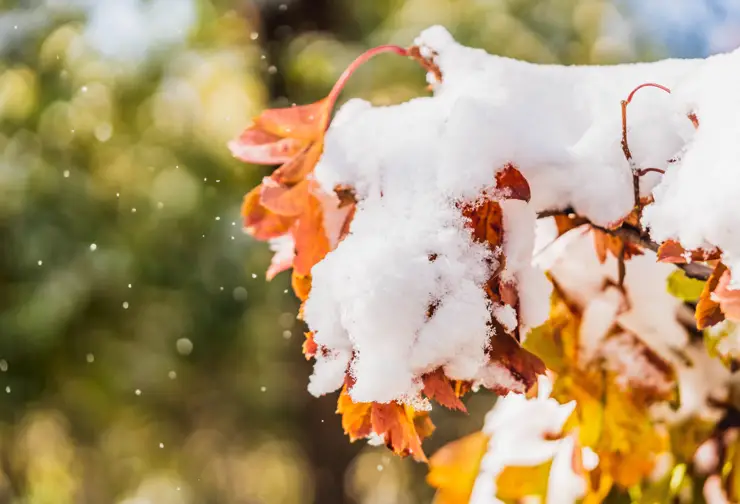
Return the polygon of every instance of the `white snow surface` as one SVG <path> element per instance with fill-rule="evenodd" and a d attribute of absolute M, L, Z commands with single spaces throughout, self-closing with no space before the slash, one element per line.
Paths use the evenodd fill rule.
<path fill-rule="evenodd" d="M 537 65 L 496 56 L 457 44 L 444 28 L 437 26 L 424 31 L 416 42 L 441 70 L 442 83 L 428 75 L 434 94 L 394 106 L 376 107 L 362 100 L 352 99 L 340 109 L 327 133 L 323 154 L 315 170 L 316 179 L 328 193 L 339 183 L 353 187 L 359 200 L 349 235 L 313 269 L 312 292 L 304 307 L 304 317 L 321 348 L 309 389 L 316 396 L 340 388 L 344 371 L 349 370 L 356 382 L 350 393 L 355 401 L 414 401 L 421 387 L 419 376 L 442 365 L 449 377 L 479 381 L 491 370 L 485 352 L 490 335 L 487 324 L 491 308 L 482 288 L 489 275 L 489 263 L 502 258 L 472 241 L 456 204 L 476 201 L 484 192 L 496 196 L 495 173 L 511 162 L 530 182 L 531 202 L 503 201 L 505 237 L 501 252 L 507 261 L 502 278 L 517 285 L 519 300 L 518 322 L 523 333 L 547 319 L 550 289 L 541 267 L 534 264 L 536 211 L 571 208 L 600 226 L 621 221 L 633 206 L 632 171 L 622 152 L 620 103 L 640 83 L 656 82 L 675 90 L 671 95 L 651 87 L 639 91 L 628 107 L 629 141 L 635 166 L 666 169 L 666 176 L 652 173 L 642 178 L 641 193 L 648 196 L 654 188 L 656 203 L 645 210 L 645 222 L 658 239 L 676 237 L 688 248 L 711 244 L 721 247 L 731 268 L 740 263 L 740 233 L 733 233 L 735 216 L 740 215 L 740 176 L 732 161 L 740 160 L 740 114 L 740 95 L 733 93 L 740 81 L 739 53 L 702 60 L 676 60 L 604 67 Z M 631 310 L 619 314 L 621 324 L 644 339 L 648 333 L 665 348 L 683 345 L 686 335 L 675 320 L 675 302 L 660 296 L 659 307 L 652 295 L 666 290 L 660 280 L 653 289 L 636 289 Z M 626 281 L 647 285 L 655 257 L 635 257 Z M 511 311 L 498 307 L 495 312 L 505 327 L 513 324 Z M 697 131 L 685 115 L 695 110 L 701 123 Z M 576 274 L 583 265 L 577 259 L 571 267 Z M 432 318 L 426 317 L 429 305 L 437 306 Z M 650 316 L 628 318 L 641 310 Z"/>

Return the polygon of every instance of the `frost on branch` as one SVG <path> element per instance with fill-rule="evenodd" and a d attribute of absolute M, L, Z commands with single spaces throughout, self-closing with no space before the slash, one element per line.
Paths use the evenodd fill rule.
<path fill-rule="evenodd" d="M 740 52 L 701 60 L 668 60 L 655 63 L 598 67 L 536 65 L 494 56 L 457 44 L 441 26 L 426 30 L 408 51 L 386 45 L 359 56 L 325 99 L 310 105 L 264 112 L 230 147 L 235 156 L 247 162 L 282 165 L 244 198 L 245 230 L 277 251 L 267 277 L 292 267 L 292 281 L 308 331 L 303 353 L 316 361 L 308 389 L 315 396 L 341 390 L 338 409 L 350 439 L 379 439 L 399 454 L 426 461 L 420 442 L 433 431 L 427 414 L 432 402 L 463 411 L 462 396 L 481 385 L 505 397 L 491 416 L 515 419 L 541 404 L 570 413 L 559 424 L 563 434 L 551 439 L 525 423 L 517 435 L 557 450 L 515 469 L 507 445 L 490 430 L 459 444 L 477 453 L 457 470 L 468 487 L 448 489 L 449 473 L 432 470 L 430 481 L 458 503 L 474 495 L 477 502 L 496 502 L 492 490 L 514 488 L 522 478 L 540 483 L 525 490 L 555 503 L 546 491 L 556 469 L 571 490 L 556 502 L 571 502 L 582 494 L 597 503 L 613 490 L 626 491 L 670 479 L 670 492 L 678 492 L 696 449 L 719 419 L 729 414 L 726 366 L 734 366 L 740 296 L 732 277 L 740 275 L 736 162 L 740 160 L 737 86 L 740 82 Z M 378 107 L 357 98 L 346 102 L 330 122 L 333 104 L 353 69 L 374 55 L 386 51 L 409 55 L 426 71 L 432 94 L 399 105 Z M 552 399 L 524 397 L 546 372 L 552 382 Z M 476 475 L 488 467 L 486 460 L 497 460 L 498 479 L 479 490 Z M 598 455 L 598 465 L 563 462 L 584 456 L 584 448 Z M 435 460 L 461 458 L 451 448 Z M 521 493 L 504 490 L 503 500 L 523 498 Z M 697 338 L 710 326 L 705 337 L 713 359 Z M 492 439 L 484 457 L 481 439 Z"/>

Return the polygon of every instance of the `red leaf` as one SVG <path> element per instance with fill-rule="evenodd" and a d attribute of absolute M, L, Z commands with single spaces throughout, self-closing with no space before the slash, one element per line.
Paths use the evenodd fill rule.
<path fill-rule="evenodd" d="M 503 170 L 499 171 L 496 175 L 497 188 L 504 191 L 507 199 L 523 200 L 529 202 L 531 198 L 531 190 L 527 181 L 518 169 L 511 164 L 507 164 Z"/>
<path fill-rule="evenodd" d="M 443 368 L 439 368 L 435 371 L 424 375 L 422 379 L 423 383 L 423 393 L 429 398 L 450 409 L 463 411 L 467 411 L 464 405 L 460 399 L 456 394 L 454 389 L 450 381 L 444 373 Z"/>
<path fill-rule="evenodd" d="M 323 134 L 323 117 L 329 113 L 327 99 L 323 99 L 314 103 L 307 105 L 265 110 L 254 121 L 255 125 L 267 132 L 280 137 L 311 141 L 315 141 L 321 138 Z"/>
<path fill-rule="evenodd" d="M 306 145 L 307 141 L 290 138 L 284 138 L 265 132 L 253 125 L 248 128 L 236 139 L 227 144 L 233 156 L 243 161 L 256 164 L 275 165 L 286 163 L 295 157 Z"/>

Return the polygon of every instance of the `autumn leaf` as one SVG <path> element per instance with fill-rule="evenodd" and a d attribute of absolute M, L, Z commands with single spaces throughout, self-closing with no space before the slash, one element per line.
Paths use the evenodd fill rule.
<path fill-rule="evenodd" d="M 443 368 L 439 368 L 435 371 L 427 374 L 422 377 L 423 387 L 423 393 L 429 398 L 450 409 L 455 409 L 466 412 L 466 408 L 456 393 L 451 382 L 444 373 Z"/>
<path fill-rule="evenodd" d="M 545 373 L 546 367 L 541 359 L 523 348 L 514 338 L 500 331 L 496 331 L 492 336 L 487 351 L 488 356 L 491 363 L 505 368 L 517 382 L 521 385 L 524 390 L 529 390 L 537 381 L 537 376 Z M 507 393 L 509 390 L 505 386 L 496 388 L 497 393 Z"/>
<path fill-rule="evenodd" d="M 729 288 L 731 280 L 731 272 L 728 270 L 722 274 L 716 287 L 711 296 L 714 301 L 718 303 L 722 312 L 728 319 L 736 322 L 740 322 L 740 290 L 733 290 Z"/>
<path fill-rule="evenodd" d="M 324 229 L 322 204 L 317 197 L 309 194 L 307 208 L 298 218 L 293 230 L 296 253 L 293 265 L 294 271 L 299 275 L 305 276 L 309 274 L 312 267 L 322 259 L 330 250 L 329 240 Z"/>
<path fill-rule="evenodd" d="M 667 240 L 660 245 L 657 253 L 658 261 L 663 262 L 677 264 L 684 264 L 690 261 L 695 262 L 703 262 L 720 259 L 721 253 L 718 249 L 707 250 L 701 249 L 688 251 L 675 240 Z"/>
<path fill-rule="evenodd" d="M 257 186 L 245 196 L 242 206 L 242 215 L 244 219 L 244 227 L 251 235 L 260 240 L 267 240 L 281 236 L 287 233 L 293 225 L 295 219 L 273 213 L 264 207 L 260 202 L 261 186 Z"/>
<path fill-rule="evenodd" d="M 527 181 L 520 171 L 511 164 L 508 164 L 496 174 L 496 185 L 497 189 L 501 190 L 505 198 L 510 199 L 521 200 L 529 202 L 531 198 L 531 190 Z"/>
<path fill-rule="evenodd" d="M 253 125 L 248 128 L 237 138 L 231 141 L 228 145 L 233 155 L 240 160 L 250 163 L 268 165 L 278 165 L 288 162 L 304 149 L 307 144 L 306 141 L 293 138 L 286 138 L 264 131 Z"/>
<path fill-rule="evenodd" d="M 313 331 L 305 332 L 305 339 L 302 348 L 303 353 L 307 360 L 314 357 L 318 349 L 318 347 L 315 341 Z"/>
<path fill-rule="evenodd" d="M 474 484 L 480 469 L 480 463 L 487 450 L 489 440 L 489 436 L 481 432 L 476 432 L 447 444 L 440 449 L 429 459 L 429 472 L 427 476 L 427 483 L 437 490 L 433 504 L 468 504 Z"/>
<path fill-rule="evenodd" d="M 288 186 L 275 182 L 271 177 L 265 177 L 261 186 L 260 201 L 263 207 L 272 212 L 279 215 L 289 217 L 296 217 L 305 211 L 308 204 L 310 185 L 309 181 L 304 180 L 292 186 Z"/>
<path fill-rule="evenodd" d="M 302 275 L 298 273 L 294 270 L 291 276 L 291 285 L 296 295 L 301 301 L 305 301 L 308 297 L 311 287 L 311 280 L 312 280 L 310 275 Z"/>
<path fill-rule="evenodd" d="M 370 403 L 355 403 L 350 396 L 346 384 L 342 389 L 338 400 L 337 413 L 342 415 L 342 425 L 346 434 L 349 435 L 351 441 L 366 438 L 373 433 L 383 438 L 387 447 L 402 457 L 411 455 L 415 460 L 425 462 L 427 461 L 421 445 L 421 440 L 433 433 L 434 427 L 426 412 L 418 412 L 410 406 L 394 402 L 383 404 L 374 402 Z"/>
<path fill-rule="evenodd" d="M 701 330 L 714 325 L 722 321 L 725 317 L 718 302 L 712 299 L 712 294 L 717 287 L 722 276 L 727 270 L 726 266 L 720 262 L 716 266 L 706 283 L 699 298 L 697 305 L 695 314 L 697 325 L 697 329 Z"/>

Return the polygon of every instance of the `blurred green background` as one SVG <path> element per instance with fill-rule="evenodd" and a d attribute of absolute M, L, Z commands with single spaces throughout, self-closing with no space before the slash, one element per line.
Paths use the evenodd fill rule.
<path fill-rule="evenodd" d="M 429 502 L 432 494 L 423 481 L 425 467 L 361 443 L 349 444 L 334 413 L 336 396 L 313 399 L 305 389 L 312 366 L 302 358 L 303 327 L 295 318 L 297 307 L 286 273 L 267 284 L 264 279 L 270 251 L 241 232 L 239 211 L 242 195 L 270 171 L 233 160 L 225 146 L 263 107 L 307 103 L 323 97 L 346 65 L 364 49 L 387 42 L 408 46 L 421 29 L 441 22 L 461 41 L 500 54 L 537 62 L 598 63 L 653 59 L 668 53 L 644 31 L 631 28 L 634 12 L 606 0 L 258 0 L 0 0 L 0 503 L 243 504 L 401 504 Z M 425 93 L 424 73 L 408 60 L 384 55 L 359 70 L 343 94 L 387 104 Z M 433 411 L 438 430 L 425 447 L 430 453 L 445 442 L 476 429 L 495 398 L 482 392 L 468 401 L 470 416 Z"/>

